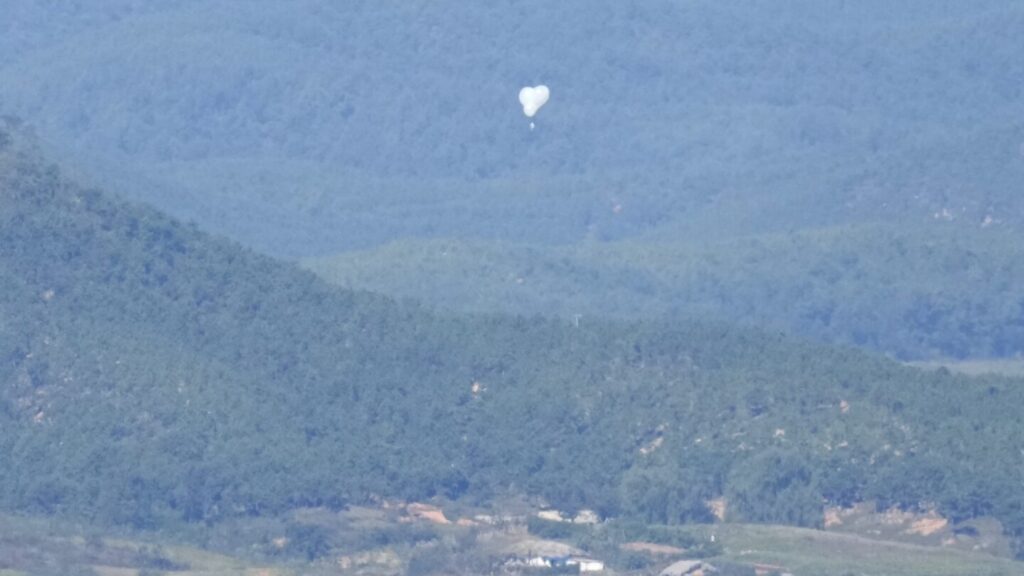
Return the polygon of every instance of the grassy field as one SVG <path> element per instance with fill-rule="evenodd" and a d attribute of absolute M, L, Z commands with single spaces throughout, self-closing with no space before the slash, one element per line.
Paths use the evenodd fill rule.
<path fill-rule="evenodd" d="M 732 524 L 683 528 L 698 536 L 710 539 L 712 534 L 723 545 L 724 553 L 720 559 L 747 564 L 761 564 L 779 567 L 779 572 L 789 572 L 798 576 L 1001 576 L 1024 575 L 1024 564 L 983 554 L 875 540 L 854 535 L 788 527 Z"/>
<path fill-rule="evenodd" d="M 295 573 L 291 568 L 266 566 L 192 547 L 129 539 L 108 537 L 90 528 L 47 520 L 0 516 L 0 576 L 140 576 L 156 574 L 173 574 L 177 576 L 289 576 Z"/>
<path fill-rule="evenodd" d="M 300 574 L 345 574 L 359 576 L 406 574 L 408 550 L 385 547 L 356 554 L 337 548 L 315 563 L 298 561 L 269 565 L 182 545 L 103 536 L 91 529 L 43 520 L 0 516 L 0 576 L 142 576 L 156 574 L 180 576 L 290 576 Z M 854 534 L 765 525 L 719 524 L 671 528 L 698 541 L 714 541 L 721 546 L 721 554 L 708 560 L 711 564 L 734 563 L 791 573 L 798 576 L 1024 576 L 1024 563 L 980 553 L 870 539 Z M 562 545 L 553 541 L 542 541 L 522 530 L 480 535 L 467 553 L 493 557 L 544 549 L 541 544 Z M 464 530 L 451 525 L 438 532 L 442 540 L 415 546 L 412 551 L 444 548 L 445 536 Z M 656 574 L 671 560 L 666 558 L 632 574 Z M 368 519 L 376 525 L 384 517 L 377 513 Z M 352 519 L 347 512 L 338 516 L 346 523 Z M 440 562 L 434 568 L 458 565 Z M 425 573 L 449 573 L 428 569 Z M 349 530 L 357 527 L 347 523 Z"/>
<path fill-rule="evenodd" d="M 915 362 L 909 364 L 919 368 L 935 370 L 945 368 L 949 371 L 973 376 L 978 375 L 987 375 L 991 374 L 1012 377 L 1024 377 L 1024 359 L 1017 358 L 1004 359 L 938 360 L 933 361 Z"/>

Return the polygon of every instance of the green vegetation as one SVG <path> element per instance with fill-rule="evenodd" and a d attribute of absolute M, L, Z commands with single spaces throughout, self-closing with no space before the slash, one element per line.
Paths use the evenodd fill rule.
<path fill-rule="evenodd" d="M 974 376 L 996 374 L 1013 377 L 1024 377 L 1024 359 L 1019 358 L 1011 359 L 974 359 L 961 361 L 946 359 L 941 359 L 930 361 L 911 362 L 910 365 L 920 368 L 932 370 L 938 370 L 945 369 L 950 371 Z"/>
<path fill-rule="evenodd" d="M 1010 357 L 1022 352 L 1020 285 L 1024 166 L 1020 57 L 1024 50 L 1024 7 L 1014 0 L 924 0 L 798 1 L 779 6 L 762 2 L 577 0 L 557 3 L 535 0 L 476 6 L 450 0 L 425 4 L 311 1 L 295 7 L 268 0 L 170 1 L 144 6 L 133 0 L 97 3 L 21 3 L 0 25 L 0 111 L 26 117 L 82 177 L 272 255 L 311 258 L 390 246 L 316 265 L 318 270 L 351 286 L 481 311 L 627 317 L 712 317 L 840 344 L 853 344 L 904 359 Z M 531 133 L 514 100 L 522 83 L 550 83 L 554 94 Z M 464 252 L 461 262 L 422 264 L 424 238 L 454 244 Z"/>
<path fill-rule="evenodd" d="M 802 574 L 1021 574 L 1012 560 L 857 537 L 823 532 L 825 507 L 875 503 L 880 509 L 933 510 L 951 522 L 933 541 L 965 533 L 1024 559 L 1024 379 L 1024 247 L 1023 5 L 1013 0 L 795 1 L 529 0 L 502 3 L 225 0 L 111 1 L 20 2 L 0 17 L 0 112 L 25 116 L 43 137 L 38 145 L 15 120 L 0 121 L 0 513 L 0 576 L 242 573 L 483 574 L 513 548 L 507 525 L 428 525 L 400 515 L 394 502 L 442 501 L 449 510 L 489 509 L 498 500 L 540 502 L 570 513 L 587 507 L 609 521 L 594 526 L 525 520 L 527 546 L 562 539 L 624 571 L 652 571 L 659 564 L 636 539 L 677 557 L 710 558 L 728 575 L 749 575 L 754 561 Z M 552 99 L 529 130 L 514 101 L 519 86 L 540 81 L 552 86 Z M 66 161 L 60 170 L 43 162 L 39 145 Z M 726 524 L 714 523 L 710 501 L 725 503 Z M 89 530 L 67 529 L 37 517 L 85 523 Z M 123 199 L 75 182 L 99 182 Z"/>
<path fill-rule="evenodd" d="M 574 528 L 575 535 L 566 542 L 532 540 L 529 534 L 506 535 L 502 530 L 419 524 L 412 527 L 385 516 L 380 510 L 356 509 L 340 513 L 306 509 L 286 522 L 318 533 L 327 541 L 328 551 L 316 560 L 274 554 L 275 544 L 266 542 L 267 557 L 259 557 L 251 546 L 226 554 L 168 542 L 158 543 L 149 535 L 112 533 L 59 521 L 0 516 L 0 573 L 4 576 L 83 575 L 136 573 L 187 576 L 258 574 L 269 576 L 347 574 L 370 576 L 404 574 L 420 576 L 437 574 L 466 575 L 488 573 L 509 558 L 509 546 L 575 546 L 584 554 L 603 559 L 613 574 L 632 573 L 649 574 L 680 558 L 701 558 L 726 574 L 750 576 L 755 565 L 778 567 L 778 571 L 815 576 L 854 574 L 862 576 L 1014 576 L 1024 573 L 1021 563 L 985 554 L 881 541 L 857 536 L 788 527 L 744 524 L 673 526 L 644 525 L 619 521 Z M 671 556 L 624 552 L 620 545 L 635 541 L 660 542 L 686 548 L 682 554 Z M 376 531 L 392 531 L 395 536 L 385 543 L 353 545 L 352 538 L 366 530 L 369 515 L 378 525 Z M 233 527 L 222 532 L 248 539 L 261 519 L 234 520 Z M 285 528 L 279 524 L 267 533 L 280 536 Z M 214 526 L 208 529 L 210 534 L 223 531 Z"/>
<path fill-rule="evenodd" d="M 863 576 L 935 576 L 968 574 L 974 576 L 1006 576 L 1024 574 L 1024 566 L 1009 559 L 969 552 L 866 538 L 862 536 L 790 527 L 735 523 L 680 526 L 663 526 L 614 521 L 597 526 L 576 526 L 570 541 L 595 556 L 610 560 L 611 568 L 622 571 L 663 566 L 678 558 L 701 558 L 728 573 L 752 574 L 752 566 L 775 567 L 775 571 L 811 576 L 834 576 L 848 574 Z M 670 545 L 683 549 L 683 553 L 668 556 L 632 555 L 623 551 L 620 546 L 628 542 L 645 542 Z M 531 531 L 539 524 L 531 522 Z"/>
<path fill-rule="evenodd" d="M 870 348 L 906 358 L 1013 356 L 1024 352 L 1024 309 L 1016 288 L 1024 283 L 1024 252 L 1016 234 L 945 223 L 913 232 L 885 226 L 867 226 L 747 239 L 714 244 L 628 242 L 587 244 L 577 247 L 550 248 L 451 241 L 403 242 L 377 249 L 303 261 L 304 265 L 329 280 L 344 286 L 376 291 L 402 298 L 417 298 L 443 308 L 474 312 L 499 310 L 510 313 L 557 315 L 567 318 L 581 317 L 655 318 L 669 316 L 714 318 L 732 323 L 776 328 L 822 340 Z"/>
<path fill-rule="evenodd" d="M 618 239 L 658 233 L 686 240 L 880 221 L 914 226 L 947 209 L 961 220 L 979 224 L 988 215 L 1008 226 L 1020 226 L 1021 137 L 1022 7 L 1012 0 L 947 1 L 905 0 L 896 8 L 881 0 L 786 3 L 657 0 L 635 4 L 604 0 L 474 6 L 450 0 L 417 5 L 394 1 L 343 4 L 314 0 L 297 7 L 266 0 L 233 0 L 215 5 L 185 0 L 142 6 L 131 0 L 98 3 L 26 4 L 11 11 L 0 29 L 0 107 L 35 122 L 49 143 L 73 156 L 101 181 L 118 181 L 120 191 L 274 254 L 310 256 L 407 237 L 452 237 L 563 243 L 585 238 Z M 514 99 L 520 86 L 539 81 L 549 84 L 554 92 L 531 133 Z"/>
<path fill-rule="evenodd" d="M 70 183 L 38 161 L 30 145 L 14 136 L 0 153 L 0 380 L 0 453 L 10 465 L 0 468 L 0 506 L 11 511 L 58 514 L 141 529 L 225 522 L 234 518 L 274 516 L 307 505 L 335 509 L 380 498 L 423 499 L 439 496 L 479 503 L 507 493 L 542 497 L 561 509 L 595 508 L 605 517 L 619 516 L 670 525 L 708 519 L 706 500 L 723 494 L 734 500 L 733 519 L 817 526 L 824 502 L 847 503 L 869 499 L 910 508 L 932 501 L 953 521 L 993 514 L 1017 537 L 1024 535 L 1019 414 L 1024 385 L 1005 378 L 976 379 L 914 369 L 851 350 L 810 345 L 777 335 L 699 323 L 569 323 L 534 317 L 441 316 L 374 295 L 337 289 L 302 271 L 200 233 L 148 209 L 132 206 Z M 324 548 L 313 536 L 297 556 L 316 557 Z"/>
<path fill-rule="evenodd" d="M 786 527 L 728 524 L 710 527 L 680 528 L 685 532 L 707 538 L 712 532 L 725 548 L 722 558 L 737 562 L 778 566 L 784 571 L 807 576 L 833 576 L 849 574 L 868 576 L 943 576 L 947 575 L 1002 576 L 1024 574 L 1024 569 L 1018 562 L 965 552 L 904 544 L 882 542 L 857 536 Z"/>
<path fill-rule="evenodd" d="M 133 535 L 129 537 L 97 527 L 85 527 L 51 519 L 33 519 L 11 516 L 0 516 L 0 573 L 4 576 L 100 576 L 110 574 L 156 574 L 184 576 L 243 574 L 263 566 L 261 573 L 270 576 L 282 576 L 293 573 L 284 567 L 266 568 L 268 564 L 210 552 L 193 547 L 159 543 L 148 537 Z"/>

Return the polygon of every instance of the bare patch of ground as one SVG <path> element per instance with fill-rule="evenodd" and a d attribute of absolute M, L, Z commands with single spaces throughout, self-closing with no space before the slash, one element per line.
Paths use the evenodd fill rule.
<path fill-rule="evenodd" d="M 872 502 L 863 502 L 847 508 L 835 507 L 826 508 L 824 515 L 824 526 L 827 531 L 849 533 L 880 540 L 949 548 L 975 552 L 982 552 L 1002 557 L 1013 557 L 1009 540 L 1004 534 L 1000 522 L 990 518 L 976 519 L 955 525 L 933 509 L 920 511 L 904 510 L 895 508 L 879 511 Z"/>
<path fill-rule="evenodd" d="M 668 556 L 686 553 L 684 549 L 672 546 L 647 542 L 628 542 L 620 546 L 621 549 L 630 551 L 647 553 L 654 555 L 664 555 Z"/>
<path fill-rule="evenodd" d="M 723 497 L 713 499 L 706 502 L 706 506 L 713 516 L 719 521 L 724 521 L 726 516 L 727 508 L 727 500 Z"/>

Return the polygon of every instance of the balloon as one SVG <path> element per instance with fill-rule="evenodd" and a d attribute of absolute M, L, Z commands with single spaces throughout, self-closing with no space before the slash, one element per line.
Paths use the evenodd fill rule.
<path fill-rule="evenodd" d="M 523 107 L 523 112 L 527 117 L 532 118 L 543 105 L 548 101 L 550 94 L 548 87 L 544 85 L 539 85 L 535 87 L 523 87 L 519 93 L 519 100 Z"/>

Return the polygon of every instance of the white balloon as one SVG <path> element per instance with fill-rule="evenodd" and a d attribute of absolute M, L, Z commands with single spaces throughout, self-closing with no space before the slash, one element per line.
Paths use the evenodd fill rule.
<path fill-rule="evenodd" d="M 526 87 L 522 88 L 519 94 L 519 100 L 523 107 L 523 112 L 527 117 L 532 118 L 543 105 L 548 101 L 550 94 L 549 88 L 545 85 L 539 85 L 535 87 Z"/>

